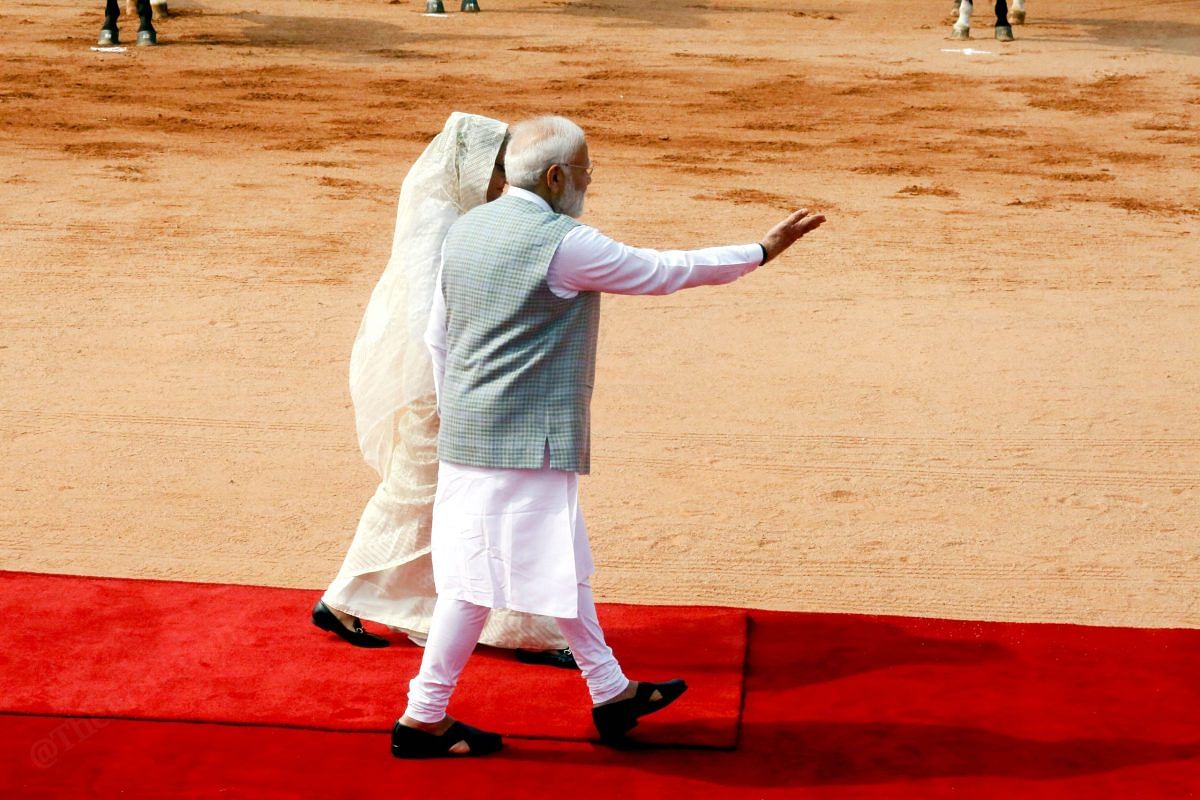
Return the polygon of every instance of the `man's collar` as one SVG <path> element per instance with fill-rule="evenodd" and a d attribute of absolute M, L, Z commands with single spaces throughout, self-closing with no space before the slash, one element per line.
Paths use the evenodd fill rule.
<path fill-rule="evenodd" d="M 553 211 L 548 202 L 539 195 L 533 192 L 517 187 L 509 185 L 506 196 L 512 197 L 536 204 L 548 211 Z"/>

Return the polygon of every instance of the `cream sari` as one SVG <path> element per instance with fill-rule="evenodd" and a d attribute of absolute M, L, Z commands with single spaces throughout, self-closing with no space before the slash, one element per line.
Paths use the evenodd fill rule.
<path fill-rule="evenodd" d="M 437 412 L 431 360 L 423 341 L 436 282 L 442 243 L 451 224 L 466 211 L 484 202 L 493 167 L 508 126 L 485 117 L 455 112 L 409 171 L 401 188 L 391 259 L 372 294 L 351 353 L 350 386 L 360 447 L 367 463 L 379 473 L 382 481 L 364 510 L 341 569 L 322 599 L 327 605 L 360 618 L 378 622 L 421 638 L 427 634 L 436 598 L 431 561 L 431 515 L 437 484 Z M 500 647 L 545 650 L 567 647 L 553 619 L 505 610 L 492 611 L 479 642 Z"/>

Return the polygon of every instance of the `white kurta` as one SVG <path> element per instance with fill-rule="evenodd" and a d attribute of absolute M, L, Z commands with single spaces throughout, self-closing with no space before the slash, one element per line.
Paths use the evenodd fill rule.
<path fill-rule="evenodd" d="M 593 565 L 586 530 L 578 500 L 578 475 L 553 469 L 482 468 L 441 461 L 433 513 L 432 552 L 435 583 L 439 594 L 495 609 L 506 608 L 542 615 L 572 618 L 577 617 L 577 585 L 591 576 Z M 628 247 L 585 225 L 578 225 L 565 235 L 548 268 L 547 285 L 555 295 L 567 299 L 587 290 L 624 294 L 665 295 L 689 287 L 729 283 L 759 267 L 764 253 L 758 243 L 687 251 L 660 251 Z M 432 355 L 435 384 L 440 395 L 446 365 L 446 312 L 443 292 L 435 291 L 425 339 Z M 535 194 L 512 186 L 507 193 L 549 209 L 548 203 Z"/>
<path fill-rule="evenodd" d="M 578 474 L 546 468 L 537 470 L 484 468 L 441 462 L 433 516 L 433 571 L 437 593 L 495 609 L 508 609 L 541 615 L 572 618 L 577 616 L 578 583 L 593 574 L 589 542 L 578 500 Z"/>

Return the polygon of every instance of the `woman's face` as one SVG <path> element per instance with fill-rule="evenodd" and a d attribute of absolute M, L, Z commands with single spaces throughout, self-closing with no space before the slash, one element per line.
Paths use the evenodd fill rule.
<path fill-rule="evenodd" d="M 506 178 L 504 162 L 506 151 L 506 143 L 501 146 L 497 156 L 485 197 L 487 202 L 493 201 L 499 198 L 502 194 L 506 184 Z"/>

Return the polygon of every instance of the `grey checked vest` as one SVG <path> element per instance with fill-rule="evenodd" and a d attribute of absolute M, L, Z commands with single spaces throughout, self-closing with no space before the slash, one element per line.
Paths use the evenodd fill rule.
<path fill-rule="evenodd" d="M 585 292 L 565 301 L 551 292 L 545 280 L 550 262 L 562 239 L 578 222 L 518 198 L 505 197 L 472 209 L 452 226 L 445 241 L 442 284 L 447 310 L 447 362 L 440 403 L 439 459 L 455 463 L 482 467 L 541 468 L 548 445 L 551 468 L 585 474 L 590 471 L 590 411 L 600 311 L 599 293 Z"/>

